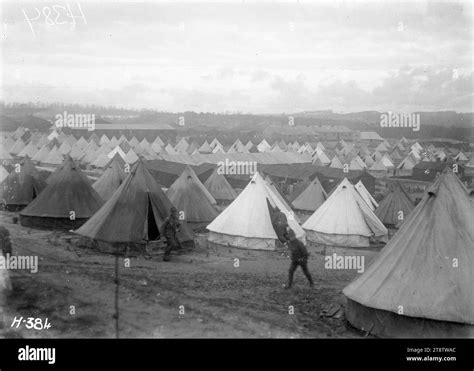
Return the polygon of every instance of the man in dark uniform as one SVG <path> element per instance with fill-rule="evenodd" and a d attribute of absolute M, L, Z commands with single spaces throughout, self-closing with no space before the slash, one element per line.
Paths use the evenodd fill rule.
<path fill-rule="evenodd" d="M 180 245 L 177 237 L 177 233 L 179 230 L 180 225 L 178 217 L 177 209 L 173 206 L 170 210 L 170 214 L 165 220 L 163 226 L 163 234 L 165 238 L 167 246 L 166 246 L 163 258 L 163 261 L 170 261 L 170 256 L 172 249 L 177 247 Z"/>
<path fill-rule="evenodd" d="M 301 265 L 303 272 L 308 280 L 311 287 L 315 286 L 314 285 L 312 278 L 307 266 L 309 254 L 305 246 L 301 241 L 297 239 L 295 234 L 293 230 L 289 228 L 288 235 L 289 239 L 288 246 L 290 250 L 291 256 L 291 264 L 289 270 L 288 285 L 284 288 L 291 288 L 293 281 L 293 276 L 296 269 Z"/>
<path fill-rule="evenodd" d="M 11 255 L 12 253 L 12 247 L 10 239 L 10 234 L 8 230 L 4 227 L 0 226 L 0 253 L 4 256 Z"/>
<path fill-rule="evenodd" d="M 286 215 L 277 207 L 275 207 L 275 212 L 273 217 L 272 224 L 280 242 L 284 244 L 288 242 L 288 237 L 287 233 L 288 223 Z"/>

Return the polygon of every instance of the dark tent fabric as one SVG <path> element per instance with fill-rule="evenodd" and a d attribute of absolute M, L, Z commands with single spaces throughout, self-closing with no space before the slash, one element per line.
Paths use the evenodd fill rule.
<path fill-rule="evenodd" d="M 327 198 L 327 194 L 319 181 L 317 176 L 300 195 L 292 202 L 292 206 L 298 210 L 309 211 L 313 212 L 319 208 L 324 202 Z"/>
<path fill-rule="evenodd" d="M 293 190 L 288 197 L 289 202 L 293 202 L 311 183 L 310 179 L 308 178 L 304 179 L 304 180 L 294 184 L 293 189 Z"/>
<path fill-rule="evenodd" d="M 107 168 L 110 167 L 113 162 L 117 162 L 123 170 L 124 169 L 125 169 L 126 164 L 127 164 L 120 154 L 118 153 L 116 153 L 112 158 L 106 165 L 105 167 Z"/>
<path fill-rule="evenodd" d="M 95 215 L 80 228 L 75 233 L 96 240 L 112 243 L 128 243 L 145 244 L 151 240 L 155 240 L 159 237 L 160 229 L 172 206 L 171 202 L 154 179 L 140 159 L 133 167 L 130 173 L 122 184 L 113 195 Z M 190 227 L 183 220 L 178 237 L 181 242 L 193 241 L 194 235 Z"/>
<path fill-rule="evenodd" d="M 205 182 L 204 185 L 214 198 L 219 202 L 226 202 L 233 201 L 237 197 L 237 193 L 235 191 L 231 186 L 226 179 L 223 174 L 218 173 L 217 169 L 215 169 Z"/>
<path fill-rule="evenodd" d="M 198 223 L 210 222 L 216 218 L 218 213 L 214 206 L 216 202 L 214 198 L 200 181 L 192 169 L 188 165 L 180 176 L 171 186 L 167 191 L 167 195 L 172 203 L 178 210 L 178 212 L 184 212 L 184 218 L 187 222 Z"/>
<path fill-rule="evenodd" d="M 40 228 L 75 229 L 81 225 L 97 211 L 102 206 L 103 201 L 97 193 L 92 187 L 88 178 L 80 169 L 68 155 L 63 163 L 48 179 L 48 185 L 20 214 L 20 221 L 23 226 Z"/>
<path fill-rule="evenodd" d="M 404 221 L 413 209 L 414 209 L 415 205 L 402 187 L 399 182 L 396 182 L 393 190 L 390 191 L 380 203 L 375 212 L 378 218 L 386 225 L 395 226 Z"/>
<path fill-rule="evenodd" d="M 455 174 L 448 167 L 427 191 L 420 202 L 410 214 L 401 227 L 364 274 L 347 286 L 343 291 L 348 299 L 346 317 L 353 326 L 381 337 L 474 337 L 474 230 L 472 226 L 474 218 L 474 209 L 469 201 L 469 197 Z"/>
<path fill-rule="evenodd" d="M 120 160 L 113 160 L 110 164 L 106 170 L 102 175 L 92 186 L 105 202 L 106 201 L 111 198 L 113 194 L 119 187 L 126 178 L 126 174 L 124 170 L 124 165 L 120 163 Z"/>
<path fill-rule="evenodd" d="M 163 187 L 169 188 L 176 180 L 182 173 L 188 165 L 176 162 L 167 161 L 163 160 L 150 160 L 145 162 L 147 168 L 158 183 Z M 209 177 L 212 172 L 217 166 L 213 164 L 204 163 L 198 166 L 192 166 L 192 168 L 201 181 L 202 183 Z M 247 178 L 247 184 L 248 182 L 248 176 Z"/>
<path fill-rule="evenodd" d="M 18 163 L 18 167 L 15 165 L 12 171 L 2 183 L 0 189 L 0 202 L 8 211 L 17 211 L 22 209 L 38 196 L 43 189 L 46 188 L 46 183 L 41 176 L 29 158 L 25 158 Z"/>

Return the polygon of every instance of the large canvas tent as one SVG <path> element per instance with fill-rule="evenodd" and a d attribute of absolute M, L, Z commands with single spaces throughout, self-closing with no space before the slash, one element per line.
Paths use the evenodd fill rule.
<path fill-rule="evenodd" d="M 237 193 L 235 191 L 226 179 L 223 174 L 219 174 L 216 168 L 205 182 L 204 185 L 208 191 L 209 191 L 216 201 L 223 203 L 224 202 L 231 202 L 237 197 Z"/>
<path fill-rule="evenodd" d="M 126 174 L 123 166 L 121 162 L 117 159 L 117 155 L 121 159 L 118 153 L 111 162 L 104 173 L 102 175 L 92 186 L 105 202 L 106 201 L 111 198 L 113 194 L 119 187 L 126 178 Z"/>
<path fill-rule="evenodd" d="M 63 163 L 48 179 L 48 185 L 20 214 L 20 221 L 23 226 L 40 228 L 75 229 L 81 225 L 97 211 L 103 203 L 102 199 L 92 187 L 88 178 L 74 162 L 70 156 L 67 155 Z"/>
<path fill-rule="evenodd" d="M 308 186 L 292 203 L 293 207 L 298 210 L 309 211 L 313 212 L 319 208 L 325 201 L 327 197 L 327 195 L 317 177 L 308 185 Z"/>
<path fill-rule="evenodd" d="M 43 189 L 46 188 L 46 182 L 41 177 L 29 158 L 25 158 L 17 164 L 16 163 L 12 171 L 2 183 L 0 189 L 0 201 L 4 208 L 10 211 L 17 211 L 22 209 L 38 196 Z"/>
<path fill-rule="evenodd" d="M 198 223 L 211 222 L 218 214 L 218 213 L 215 207 L 216 201 L 199 179 L 191 168 L 190 166 L 186 166 L 183 172 L 170 187 L 166 193 L 172 203 L 178 210 L 178 212 L 184 212 L 184 218 L 187 222 Z"/>
<path fill-rule="evenodd" d="M 425 194 L 420 202 L 404 222 L 399 230 L 364 274 L 349 285 L 343 291 L 348 300 L 346 315 L 349 322 L 356 327 L 382 337 L 474 337 L 474 231 L 472 227 L 474 219 L 474 209 L 460 181 L 451 170 L 446 169 Z"/>
<path fill-rule="evenodd" d="M 390 191 L 380 203 L 375 212 L 378 218 L 387 226 L 395 226 L 404 221 L 413 209 L 414 209 L 415 205 L 402 187 L 400 183 L 396 182 L 393 190 Z"/>
<path fill-rule="evenodd" d="M 276 194 L 271 190 L 262 177 L 257 171 L 250 182 L 232 203 L 211 223 L 206 227 L 210 232 L 208 238 L 209 241 L 220 245 L 238 247 L 247 249 L 270 250 L 274 250 L 276 241 L 278 237 L 272 224 L 271 213 L 269 205 L 273 208 L 278 207 L 287 217 L 289 226 L 294 230 L 297 237 L 305 243 L 305 233 L 301 227 L 294 218 L 292 211 L 287 209 Z"/>
<path fill-rule="evenodd" d="M 371 239 L 387 242 L 388 232 L 386 228 L 369 207 L 353 186 L 345 177 L 328 198 L 303 225 L 303 229 L 306 231 L 308 240 L 317 243 L 336 246 L 359 247 L 369 247 Z"/>
<path fill-rule="evenodd" d="M 115 244 L 118 248 L 126 246 L 139 247 L 144 245 L 149 241 L 161 238 L 160 229 L 165 219 L 169 214 L 170 209 L 173 205 L 149 172 L 140 159 L 133 167 L 130 173 L 114 194 L 94 216 L 75 232 L 81 235 L 96 240 Z M 183 220 L 177 237 L 181 242 L 186 243 L 193 242 L 194 235 L 192 231 Z"/>

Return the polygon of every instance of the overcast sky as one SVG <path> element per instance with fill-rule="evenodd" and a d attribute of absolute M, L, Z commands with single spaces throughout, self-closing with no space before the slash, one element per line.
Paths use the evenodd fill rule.
<path fill-rule="evenodd" d="M 37 16 L 36 8 L 46 13 L 61 2 L 37 3 L 3 3 L 2 56 L 3 87 L 2 100 L 9 102 L 26 101 L 84 103 L 155 109 L 170 111 L 276 113 L 331 109 L 338 112 L 370 110 L 406 112 L 440 110 L 473 111 L 473 8 L 470 3 L 368 2 L 321 3 L 180 3 L 80 3 L 87 23 L 78 18 L 75 29 L 69 24 L 45 24 L 71 22 L 64 13 L 41 17 L 28 23 L 27 19 Z M 70 3 L 72 11 L 76 16 L 80 15 L 77 3 Z"/>

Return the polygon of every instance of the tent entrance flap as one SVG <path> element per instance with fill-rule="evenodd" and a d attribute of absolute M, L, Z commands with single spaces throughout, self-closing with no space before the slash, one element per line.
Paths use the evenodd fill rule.
<path fill-rule="evenodd" d="M 152 204 L 152 203 L 150 198 L 148 194 L 147 200 L 146 217 L 145 224 L 144 239 L 147 240 L 156 240 L 160 238 L 160 234 Z"/>

